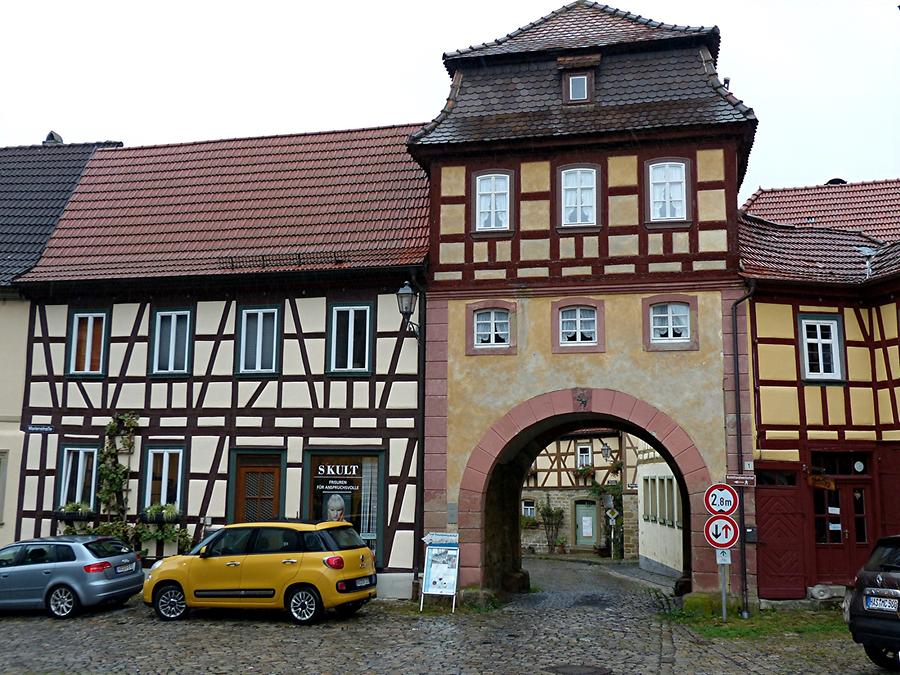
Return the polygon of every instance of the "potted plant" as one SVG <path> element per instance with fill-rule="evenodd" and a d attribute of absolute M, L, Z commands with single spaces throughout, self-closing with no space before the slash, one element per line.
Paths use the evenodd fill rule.
<path fill-rule="evenodd" d="M 565 536 L 558 536 L 555 543 L 556 551 L 563 554 L 567 553 L 567 540 Z"/>
<path fill-rule="evenodd" d="M 536 529 L 540 528 L 540 524 L 536 517 L 523 515 L 520 518 L 520 529 Z"/>
<path fill-rule="evenodd" d="M 155 524 L 177 523 L 180 518 L 180 512 L 178 508 L 175 504 L 161 504 L 157 503 L 149 506 L 139 515 L 141 522 Z"/>
<path fill-rule="evenodd" d="M 572 472 L 576 477 L 584 480 L 593 479 L 595 472 L 595 467 L 590 464 L 586 464 L 575 468 Z"/>
<path fill-rule="evenodd" d="M 69 502 L 54 512 L 54 516 L 70 525 L 76 521 L 90 521 L 95 519 L 96 514 L 88 503 L 80 502 Z"/>

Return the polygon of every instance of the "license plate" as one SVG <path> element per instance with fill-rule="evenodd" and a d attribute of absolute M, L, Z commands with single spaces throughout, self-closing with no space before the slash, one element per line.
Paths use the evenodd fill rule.
<path fill-rule="evenodd" d="M 370 585 L 371 582 L 369 577 L 364 577 L 366 578 L 361 578 L 356 580 L 356 587 L 359 588 L 364 587 Z"/>
<path fill-rule="evenodd" d="M 864 605 L 866 610 L 870 610 L 894 612 L 898 612 L 898 599 L 894 598 L 889 598 L 870 596 L 866 596 Z"/>
<path fill-rule="evenodd" d="M 126 564 L 120 565 L 115 568 L 116 572 L 119 573 L 132 572 L 135 568 L 135 562 Z"/>

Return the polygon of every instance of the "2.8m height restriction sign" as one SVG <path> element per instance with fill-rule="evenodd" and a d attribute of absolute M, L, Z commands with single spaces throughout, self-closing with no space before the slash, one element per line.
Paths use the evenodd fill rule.
<path fill-rule="evenodd" d="M 723 515 L 714 515 L 707 520 L 704 529 L 705 538 L 712 547 L 719 549 L 728 549 L 734 546 L 737 542 L 739 538 L 739 530 L 737 524 L 734 519 L 729 516 Z"/>

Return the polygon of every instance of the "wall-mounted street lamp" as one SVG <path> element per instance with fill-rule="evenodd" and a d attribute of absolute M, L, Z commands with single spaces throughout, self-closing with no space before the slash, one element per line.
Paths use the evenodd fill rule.
<path fill-rule="evenodd" d="M 411 288 L 410 284 L 407 280 L 403 285 L 396 293 L 399 312 L 407 322 L 408 327 L 418 341 L 419 339 L 419 326 L 410 320 L 411 316 L 415 311 L 417 300 L 417 293 Z"/>
<path fill-rule="evenodd" d="M 611 448 L 605 441 L 601 441 L 601 451 L 602 455 L 605 460 L 609 460 L 611 456 L 611 452 L 612 452 Z"/>

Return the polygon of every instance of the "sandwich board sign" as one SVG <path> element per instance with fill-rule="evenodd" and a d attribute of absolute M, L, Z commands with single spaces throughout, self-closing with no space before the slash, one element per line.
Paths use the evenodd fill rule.
<path fill-rule="evenodd" d="M 422 539 L 426 544 L 424 571 L 420 593 L 420 613 L 423 609 L 425 595 L 452 596 L 452 604 L 451 613 L 455 612 L 456 597 L 459 561 L 459 533 L 447 533 L 431 532 Z"/>

